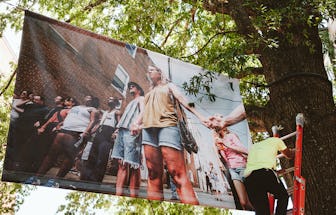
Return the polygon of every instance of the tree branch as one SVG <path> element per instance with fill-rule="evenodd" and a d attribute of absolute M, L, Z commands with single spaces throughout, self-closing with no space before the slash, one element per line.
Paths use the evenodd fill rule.
<path fill-rule="evenodd" d="M 250 39 L 253 38 L 258 38 L 259 36 L 257 30 L 254 26 L 247 11 L 244 6 L 244 1 L 242 0 L 230 0 L 228 4 L 229 14 L 232 17 L 236 24 L 238 29 L 239 33 Z"/>
<path fill-rule="evenodd" d="M 180 57 L 182 58 L 187 58 L 195 55 L 202 51 L 215 37 L 219 35 L 223 35 L 231 33 L 237 33 L 237 31 L 226 31 L 222 32 L 218 32 L 211 37 L 209 39 L 201 48 L 192 54 L 185 56 Z"/>
<path fill-rule="evenodd" d="M 84 8 L 84 10 L 88 11 L 93 9 L 95 7 L 102 4 L 103 3 L 107 2 L 107 0 L 99 0 L 95 2 L 93 2 L 91 3 Z"/>
<path fill-rule="evenodd" d="M 181 16 L 180 18 L 176 20 L 170 28 L 169 31 L 164 40 L 161 44 L 160 46 L 163 47 L 166 43 L 172 32 L 175 27 L 176 26 L 181 22 L 182 18 Z"/>
<path fill-rule="evenodd" d="M 83 11 L 87 11 L 90 12 L 93 8 L 106 2 L 108 1 L 106 0 L 97 0 L 99 1 L 89 3 L 88 5 L 83 8 Z M 69 19 L 64 22 L 70 23 L 72 19 L 73 18 L 69 18 Z"/>
<path fill-rule="evenodd" d="M 0 95 L 1 97 L 2 93 L 3 95 L 6 90 L 7 90 L 11 83 L 13 79 L 16 74 L 16 69 L 11 75 L 5 87 L 1 90 Z"/>
<path fill-rule="evenodd" d="M 204 9 L 205 9 L 212 12 L 212 13 L 216 13 L 229 14 L 228 0 L 215 0 L 217 1 L 209 0 L 205 0 L 203 3 L 203 5 Z"/>
<path fill-rule="evenodd" d="M 236 78 L 240 79 L 252 74 L 255 75 L 262 75 L 264 74 L 264 70 L 263 67 L 249 67 L 247 68 L 243 71 L 237 74 L 235 77 Z"/>
<path fill-rule="evenodd" d="M 249 121 L 249 126 L 252 131 L 257 132 L 267 131 L 267 127 L 265 124 L 265 117 L 267 112 L 267 108 L 265 107 L 261 107 L 254 105 L 250 104 L 252 105 L 247 104 L 249 105 L 244 105 L 247 116 L 247 118 Z"/>

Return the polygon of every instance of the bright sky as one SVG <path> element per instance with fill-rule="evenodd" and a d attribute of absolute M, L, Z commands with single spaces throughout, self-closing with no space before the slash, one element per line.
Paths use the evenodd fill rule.
<path fill-rule="evenodd" d="M 37 189 L 31 192 L 31 194 L 27 197 L 25 199 L 24 203 L 20 208 L 16 215 L 47 215 L 56 214 L 59 205 L 64 204 L 65 204 L 65 196 L 70 192 L 72 192 L 70 190 L 51 188 L 44 187 L 40 186 L 37 186 Z"/>

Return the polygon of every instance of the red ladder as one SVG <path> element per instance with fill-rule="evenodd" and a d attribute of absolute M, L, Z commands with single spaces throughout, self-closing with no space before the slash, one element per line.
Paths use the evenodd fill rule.
<path fill-rule="evenodd" d="M 303 114 L 299 113 L 296 117 L 296 131 L 287 135 L 279 138 L 283 140 L 296 135 L 295 158 L 294 167 L 286 169 L 282 174 L 288 173 L 294 170 L 294 178 L 293 201 L 293 215 L 304 215 L 305 193 L 305 179 L 301 175 L 302 153 L 302 145 L 303 131 L 304 119 Z M 269 195 L 270 215 L 274 214 L 274 197 L 271 195 Z M 273 126 L 272 129 L 274 137 L 279 137 L 279 126 Z"/>

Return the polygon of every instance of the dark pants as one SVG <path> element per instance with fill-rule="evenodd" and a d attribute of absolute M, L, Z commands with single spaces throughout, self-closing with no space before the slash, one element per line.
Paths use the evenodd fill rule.
<path fill-rule="evenodd" d="M 56 135 L 56 133 L 53 133 L 49 130 L 40 135 L 34 134 L 31 135 L 31 136 L 27 141 L 23 147 L 23 148 L 22 152 L 20 156 L 22 160 L 21 163 L 21 167 L 19 170 L 26 172 L 29 172 L 36 173 L 41 165 L 44 158 L 47 154 L 48 153 L 51 146 Z"/>
<path fill-rule="evenodd" d="M 103 125 L 101 132 L 97 133 L 96 137 L 94 139 L 93 143 L 88 160 L 81 160 L 82 165 L 81 170 L 81 180 L 87 180 L 91 181 L 102 182 L 104 177 L 110 153 L 113 143 L 111 140 L 112 133 L 114 132 L 115 128 L 108 126 Z"/>
<path fill-rule="evenodd" d="M 276 215 L 285 215 L 287 211 L 288 199 L 289 198 L 286 190 L 282 182 L 278 179 L 273 171 L 269 169 L 260 169 L 252 172 L 245 180 L 245 184 L 249 199 L 254 207 L 256 211 L 256 215 L 270 215 L 270 209 L 269 204 L 268 197 L 267 193 L 272 193 L 277 200 Z"/>

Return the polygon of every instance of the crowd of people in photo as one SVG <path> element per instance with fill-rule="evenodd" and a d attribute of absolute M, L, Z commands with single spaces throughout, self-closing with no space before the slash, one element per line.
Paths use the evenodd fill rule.
<path fill-rule="evenodd" d="M 105 174 L 109 158 L 119 161 L 116 182 L 116 195 L 127 195 L 134 197 L 139 196 L 141 160 L 145 161 L 148 172 L 147 187 L 147 198 L 153 200 L 164 200 L 163 178 L 166 170 L 177 194 L 176 198 L 182 202 L 197 205 L 199 202 L 187 173 L 175 106 L 175 99 L 187 110 L 196 116 L 202 124 L 213 131 L 213 139 L 225 168 L 232 180 L 242 209 L 247 210 L 256 210 L 258 214 L 263 214 L 268 203 L 264 201 L 264 193 L 255 196 L 255 187 L 265 190 L 259 183 L 265 179 L 259 172 L 263 169 L 272 171 L 275 166 L 275 156 L 277 151 L 284 153 L 288 158 L 293 156 L 279 138 L 271 138 L 269 146 L 274 145 L 273 149 L 265 149 L 262 156 L 257 154 L 253 147 L 249 150 L 228 127 L 244 119 L 245 115 L 244 107 L 240 104 L 228 117 L 217 114 L 206 117 L 199 113 L 187 100 L 176 86 L 167 79 L 159 67 L 150 64 L 147 74 L 151 85 L 146 95 L 140 84 L 133 82 L 128 82 L 128 90 L 132 98 L 123 111 L 119 111 L 120 99 L 110 96 L 106 101 L 108 110 L 101 110 L 99 99 L 92 95 L 86 95 L 81 103 L 72 97 L 55 96 L 53 107 L 46 107 L 43 97 L 24 90 L 13 99 L 5 165 L 5 169 L 32 174 L 25 183 L 39 184 L 39 177 L 45 175 L 57 162 L 59 167 L 55 178 L 64 178 L 74 166 L 78 167 L 80 179 L 84 181 L 102 182 Z M 287 206 L 286 199 L 281 181 L 277 180 L 279 185 L 269 185 L 273 188 L 266 191 L 276 193 L 275 197 L 281 199 L 280 204 L 282 208 Z M 206 173 L 206 189 L 219 191 L 218 175 L 213 171 Z M 268 159 L 268 167 L 263 165 L 258 156 Z M 256 171 L 258 171 L 257 182 L 253 179 Z M 54 186 L 55 180 L 46 182 Z M 267 176 L 269 180 L 273 180 L 272 176 Z M 253 157 L 249 158 L 252 149 Z M 144 159 L 142 159 L 142 148 Z"/>

